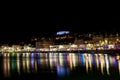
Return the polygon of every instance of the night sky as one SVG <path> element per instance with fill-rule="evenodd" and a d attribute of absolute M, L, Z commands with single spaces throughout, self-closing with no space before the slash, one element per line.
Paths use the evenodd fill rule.
<path fill-rule="evenodd" d="M 41 12 L 37 11 L 30 10 L 28 11 L 24 9 L 24 11 L 22 10 L 6 10 L 6 11 L 2 13 L 1 18 L 0 31 L 0 43 L 7 42 L 11 41 L 24 40 L 28 39 L 33 36 L 42 36 L 56 33 L 57 31 L 64 30 L 68 30 L 81 33 L 101 32 L 120 32 L 120 28 L 119 30 L 120 24 L 120 16 L 118 15 L 96 14 L 75 14 L 50 14 L 45 13 L 45 14 Z"/>

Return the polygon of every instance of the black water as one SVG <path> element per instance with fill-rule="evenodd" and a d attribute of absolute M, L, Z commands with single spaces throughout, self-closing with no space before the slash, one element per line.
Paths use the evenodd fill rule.
<path fill-rule="evenodd" d="M 38 55 L 31 55 L 27 53 L 26 54 L 26 55 L 19 57 L 21 56 L 15 56 L 18 54 L 15 54 L 9 57 L 5 56 L 6 54 L 0 57 L 0 80 L 11 80 L 9 79 L 18 80 L 56 80 L 120 80 L 120 54 L 116 54 L 112 55 L 107 54 L 83 53 L 34 53 Z"/>

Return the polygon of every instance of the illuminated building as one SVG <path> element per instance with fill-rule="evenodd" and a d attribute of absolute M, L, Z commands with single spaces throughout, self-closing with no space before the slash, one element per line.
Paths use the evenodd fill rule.
<path fill-rule="evenodd" d="M 51 39 L 47 38 L 44 38 L 40 39 L 40 40 L 36 42 L 36 48 L 49 48 L 50 45 L 53 45 L 53 41 Z"/>
<path fill-rule="evenodd" d="M 53 39 L 54 39 L 54 41 L 55 45 L 62 44 L 62 45 L 65 44 L 70 44 L 74 43 L 75 37 L 73 33 L 70 33 L 70 31 L 60 31 L 56 33 Z"/>

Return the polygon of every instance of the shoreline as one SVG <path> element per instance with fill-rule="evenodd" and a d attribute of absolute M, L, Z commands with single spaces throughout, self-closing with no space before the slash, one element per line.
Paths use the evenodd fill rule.
<path fill-rule="evenodd" d="M 24 51 L 10 52 L 0 52 L 1 53 L 120 53 L 120 50 L 76 50 L 74 51 Z"/>

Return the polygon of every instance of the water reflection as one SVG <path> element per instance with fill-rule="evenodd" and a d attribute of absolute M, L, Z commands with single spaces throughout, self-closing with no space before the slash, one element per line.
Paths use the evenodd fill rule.
<path fill-rule="evenodd" d="M 90 74 L 88 73 L 95 70 L 92 69 L 95 69 L 100 73 L 103 75 L 111 75 L 112 71 L 111 69 L 114 68 L 118 71 L 116 73 L 120 74 L 120 55 L 116 55 L 100 54 L 90 53 L 92 54 L 84 53 L 37 53 L 33 54 L 33 52 L 31 56 L 30 54 L 25 55 L 25 54 L 20 58 L 18 55 L 17 58 L 5 57 L 3 59 L 3 73 L 5 77 L 8 77 L 14 75 L 14 74 L 21 75 L 24 73 L 30 74 L 31 73 L 39 73 L 39 70 L 42 71 L 56 72 L 58 76 L 64 76 L 69 75 L 71 71 L 77 67 L 84 67 L 86 71 L 87 74 Z M 26 56 L 28 57 L 25 57 Z"/>

